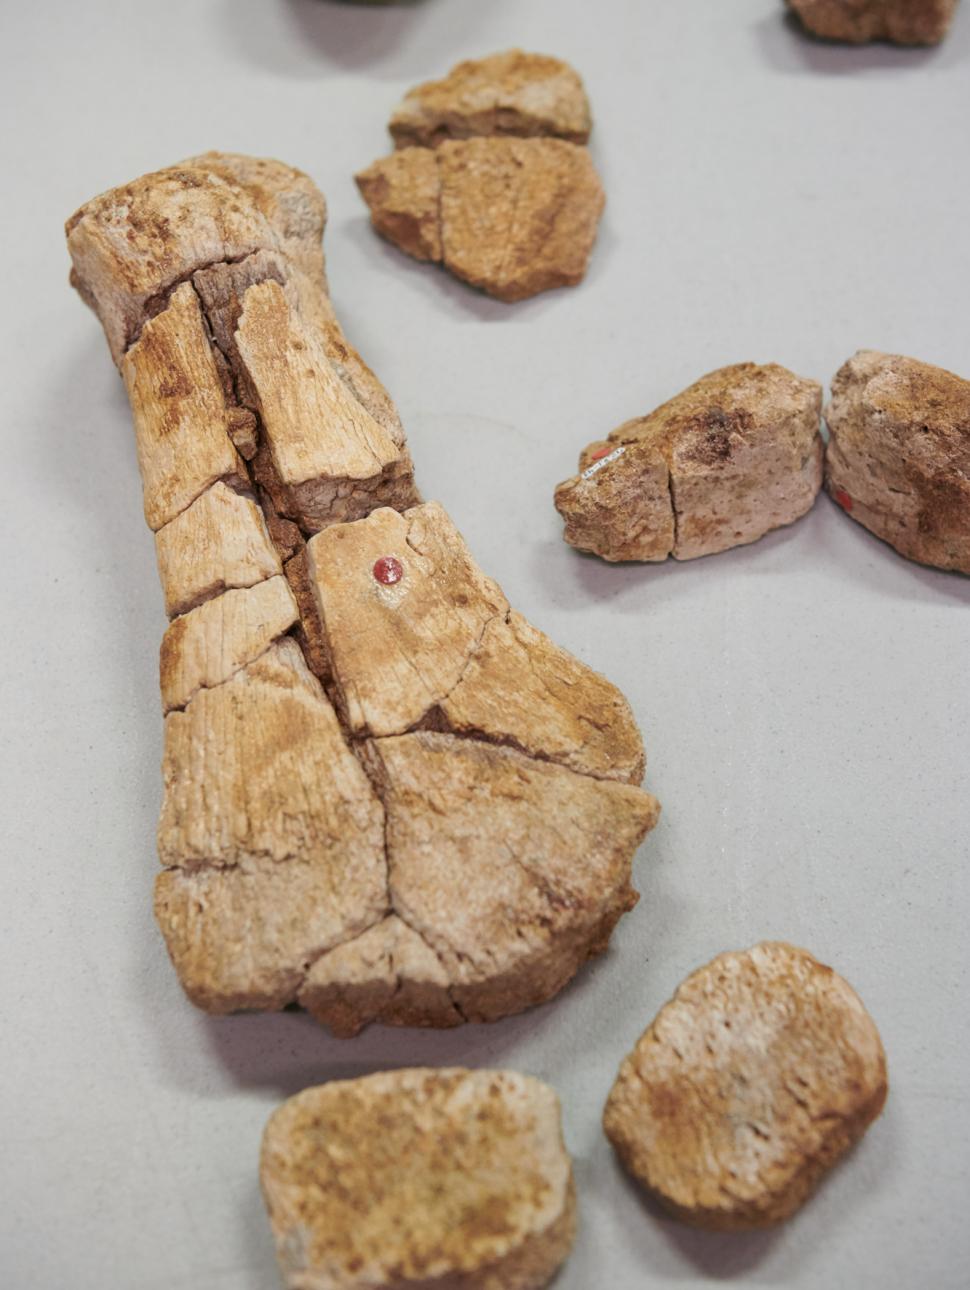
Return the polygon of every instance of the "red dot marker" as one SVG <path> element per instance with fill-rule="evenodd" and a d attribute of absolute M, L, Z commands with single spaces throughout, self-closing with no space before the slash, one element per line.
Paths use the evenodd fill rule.
<path fill-rule="evenodd" d="M 839 488 L 833 490 L 834 500 L 847 512 L 851 512 L 853 508 L 853 499 L 847 492 Z"/>
<path fill-rule="evenodd" d="M 601 459 L 608 455 L 612 449 L 612 445 L 608 445 L 598 449 L 591 455 L 590 460 L 591 463 Z"/>
<path fill-rule="evenodd" d="M 404 577 L 404 568 L 400 561 L 392 556 L 385 556 L 380 558 L 375 563 L 372 571 L 374 579 L 384 585 L 394 585 Z"/>

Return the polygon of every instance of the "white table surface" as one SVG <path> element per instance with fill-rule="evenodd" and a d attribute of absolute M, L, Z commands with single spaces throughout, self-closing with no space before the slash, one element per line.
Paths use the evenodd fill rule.
<path fill-rule="evenodd" d="M 264 1120 L 283 1097 L 318 1081 L 407 1064 L 508 1065 L 548 1079 L 559 1091 L 579 1185 L 582 1231 L 557 1290 L 711 1285 L 956 1290 L 970 1278 L 968 1059 L 968 662 L 970 580 L 908 564 L 821 498 L 809 518 L 750 547 L 694 563 L 611 567 L 565 548 L 550 495 L 583 444 L 729 361 L 773 359 L 825 382 L 856 347 L 905 352 L 970 376 L 970 152 L 970 3 L 939 51 L 825 48 L 800 36 L 775 0 L 424 0 L 390 9 L 313 0 L 92 0 L 5 4 L 0 17 L 4 270 L 0 310 L 4 502 L 0 1012 L 0 1286 L 14 1290 L 270 1290 L 279 1283 L 257 1184 L 257 1151 Z M 425 494 L 445 503 L 482 564 L 530 619 L 624 688 L 642 725 L 663 818 L 635 863 L 642 902 L 620 925 L 611 950 L 550 1005 L 499 1024 L 438 1034 L 372 1028 L 355 1041 L 337 1041 L 299 1014 L 208 1019 L 184 1001 L 150 913 L 161 738 L 155 659 L 164 620 L 123 390 L 96 322 L 69 290 L 61 221 L 94 193 L 209 147 L 277 156 L 307 169 L 329 198 L 328 261 L 338 316 L 399 403 Z M 656 1217 L 621 1176 L 598 1122 L 618 1062 L 683 976 L 719 951 L 781 937 L 809 947 L 853 982 L 882 1028 L 893 1086 L 885 1115 L 794 1222 L 765 1236 L 706 1236 Z M 565 56 L 584 73 L 596 115 L 593 150 L 608 192 L 607 211 L 586 283 L 509 308 L 378 242 L 350 176 L 386 149 L 385 119 L 405 88 L 468 57 L 515 45 Z"/>

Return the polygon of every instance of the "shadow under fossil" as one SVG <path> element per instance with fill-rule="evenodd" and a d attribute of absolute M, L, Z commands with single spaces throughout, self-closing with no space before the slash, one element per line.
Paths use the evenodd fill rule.
<path fill-rule="evenodd" d="M 478 7 L 458 7 L 445 0 L 278 0 L 276 4 L 261 0 L 224 0 L 222 23 L 237 46 L 253 65 L 292 76 L 319 76 L 326 67 L 354 71 L 366 69 L 372 75 L 379 75 L 383 65 L 395 62 L 395 71 L 387 76 L 399 76 L 402 55 L 407 63 L 407 74 L 422 79 L 444 70 L 454 59 L 455 50 L 464 48 L 480 16 Z M 431 14 L 441 18 L 432 31 L 428 29 Z"/>

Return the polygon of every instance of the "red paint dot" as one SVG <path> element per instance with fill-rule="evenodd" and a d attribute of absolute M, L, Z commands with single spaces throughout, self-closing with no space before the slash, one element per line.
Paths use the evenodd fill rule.
<path fill-rule="evenodd" d="M 833 490 L 834 500 L 847 512 L 851 512 L 853 505 L 853 499 L 847 492 L 839 488 Z"/>
<path fill-rule="evenodd" d="M 375 563 L 372 570 L 374 578 L 383 585 L 392 585 L 400 581 L 404 575 L 404 568 L 400 561 L 392 556 L 385 556 L 378 559 Z"/>
<path fill-rule="evenodd" d="M 601 459 L 609 454 L 612 449 L 612 445 L 607 445 L 596 450 L 590 457 L 590 462 L 594 462 Z"/>

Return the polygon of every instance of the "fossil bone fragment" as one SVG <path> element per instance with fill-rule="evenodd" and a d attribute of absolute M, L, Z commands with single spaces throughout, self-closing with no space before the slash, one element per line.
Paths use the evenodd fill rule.
<path fill-rule="evenodd" d="M 588 103 L 578 74 L 559 60 L 515 50 L 459 65 L 442 81 L 425 83 L 410 92 L 391 118 L 390 129 L 398 150 L 356 175 L 376 231 L 414 258 L 442 264 L 456 276 L 503 301 L 518 301 L 554 287 L 577 284 L 586 272 L 604 202 L 603 188 L 585 146 L 591 126 Z"/>
<path fill-rule="evenodd" d="M 809 31 L 822 38 L 856 44 L 883 40 L 905 45 L 928 45 L 940 43 L 947 34 L 959 0 L 786 0 L 789 6 Z"/>
<path fill-rule="evenodd" d="M 147 516 L 153 530 L 170 622 L 160 651 L 165 743 L 155 910 L 181 982 L 192 1001 L 212 1012 L 302 1004 L 341 1035 L 374 1021 L 441 1026 L 499 1017 L 549 998 L 606 942 L 616 921 L 633 903 L 631 856 L 659 813 L 656 801 L 638 787 L 645 766 L 639 734 L 620 692 L 529 625 L 477 566 L 442 507 L 420 501 L 400 420 L 385 391 L 343 336 L 328 299 L 321 246 L 324 200 L 306 177 L 278 162 L 208 153 L 89 201 L 67 224 L 75 284 L 98 313 L 130 394 Z"/>
<path fill-rule="evenodd" d="M 434 147 L 447 140 L 486 136 L 557 137 L 579 145 L 587 143 L 591 128 L 590 108 L 580 76 L 570 65 L 556 58 L 515 49 L 478 59 L 460 62 L 442 80 L 425 82 L 411 89 L 391 115 L 389 129 L 397 147 Z"/>
<path fill-rule="evenodd" d="M 821 486 L 823 445 L 820 433 L 821 387 L 775 364 L 743 363 L 712 372 L 650 414 L 622 424 L 604 441 L 594 441 L 580 454 L 579 473 L 556 487 L 555 504 L 565 521 L 565 541 L 611 561 L 689 559 L 753 542 L 774 528 L 792 523 L 810 509 Z"/>
<path fill-rule="evenodd" d="M 877 1028 L 849 983 L 805 951 L 784 943 L 765 942 L 747 951 L 722 954 L 684 980 L 623 1063 L 605 1108 L 604 1127 L 626 1168 L 675 1216 L 694 1225 L 723 1230 L 762 1227 L 787 1218 L 807 1199 L 824 1173 L 858 1140 L 881 1111 L 888 1091 L 885 1057 Z"/>
<path fill-rule="evenodd" d="M 539 1080 L 509 1071 L 418 1068 L 385 1072 L 308 1089 L 287 1100 L 271 1117 L 263 1137 L 260 1177 L 285 1285 L 293 1290 L 420 1290 L 434 1286 L 466 1290 L 538 1290 L 547 1285 L 573 1245 L 575 1229 L 575 1191 L 570 1160 L 563 1143 L 558 1098 Z"/>
<path fill-rule="evenodd" d="M 831 400 L 824 414 L 831 434 L 826 453 L 826 488 L 844 511 L 903 555 L 918 562 L 970 574 L 970 382 L 943 369 L 902 356 L 862 350 L 844 364 L 833 380 Z"/>

